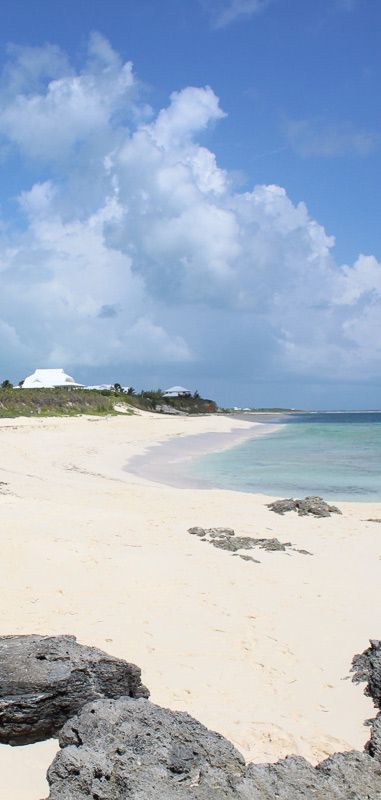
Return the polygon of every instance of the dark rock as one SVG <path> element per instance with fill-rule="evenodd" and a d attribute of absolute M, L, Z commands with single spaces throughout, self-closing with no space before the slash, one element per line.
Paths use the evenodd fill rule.
<path fill-rule="evenodd" d="M 309 551 L 307 551 L 303 549 L 291 548 L 296 552 L 297 552 L 301 554 L 309 555 L 313 555 L 314 554 Z"/>
<path fill-rule="evenodd" d="M 192 527 L 188 529 L 188 532 L 191 534 L 195 535 L 200 536 L 200 537 L 205 535 L 205 531 L 203 528 L 199 527 L 195 526 L 197 527 Z"/>
<path fill-rule="evenodd" d="M 291 543 L 287 543 L 283 544 L 276 538 L 268 539 L 263 540 L 259 543 L 259 547 L 266 550 L 271 551 L 285 551 L 287 547 L 291 546 Z"/>
<path fill-rule="evenodd" d="M 49 800 L 160 800 L 276 800 L 381 800 L 381 765 L 368 754 L 353 752 L 336 754 L 314 767 L 301 757 L 290 756 L 274 764 L 252 764 L 247 766 L 232 744 L 218 734 L 211 732 L 187 714 L 160 708 L 145 700 L 123 698 L 115 701 L 101 700 L 87 705 L 78 716 L 67 722 L 60 735 L 61 749 L 48 772 L 50 788 Z"/>
<path fill-rule="evenodd" d="M 350 671 L 354 673 L 352 680 L 354 683 L 367 682 L 364 692 L 365 695 L 371 697 L 376 707 L 381 709 L 381 640 L 370 640 L 370 647 L 359 655 L 355 655 L 352 661 L 352 667 Z"/>
<path fill-rule="evenodd" d="M 188 529 L 188 533 L 202 537 L 206 535 L 212 538 L 223 536 L 231 537 L 235 535 L 234 529 L 230 528 L 217 527 L 205 529 L 196 526 Z"/>
<path fill-rule="evenodd" d="M 286 551 L 287 547 L 293 549 L 291 542 L 282 543 L 276 538 L 256 538 L 244 536 L 237 536 L 232 528 L 212 528 L 206 529 L 195 527 L 188 529 L 189 533 L 194 534 L 200 537 L 201 541 L 207 541 L 216 548 L 225 550 L 234 553 L 240 550 L 250 550 L 258 547 L 270 551 Z M 261 563 L 255 559 L 248 556 L 241 556 L 246 560 L 251 560 L 257 563 Z"/>
<path fill-rule="evenodd" d="M 230 537 L 235 535 L 235 533 L 234 529 L 227 527 L 216 527 L 212 528 L 206 529 L 206 533 L 210 535 L 211 536 L 225 536 Z"/>
<path fill-rule="evenodd" d="M 274 764 L 250 765 L 247 769 L 247 775 L 251 778 L 253 789 L 242 796 L 248 800 L 377 800 L 381 799 L 381 776 L 376 763 L 367 755 L 353 751 L 334 755 L 314 767 L 303 758 L 291 755 Z"/>
<path fill-rule="evenodd" d="M 13 745 L 34 743 L 55 736 L 67 720 L 75 714 L 88 702 L 99 697 L 117 698 L 123 696 L 137 698 L 149 696 L 149 692 L 141 682 L 141 671 L 137 666 L 111 656 L 98 649 L 77 644 L 75 636 L 30 636 L 0 636 L 0 742 Z"/>
<path fill-rule="evenodd" d="M 255 559 L 251 556 L 242 554 L 234 553 L 233 552 L 233 557 L 238 557 L 245 561 L 250 561 L 256 563 L 261 563 L 259 560 Z"/>
<path fill-rule="evenodd" d="M 380 766 L 376 761 L 366 754 L 354 750 L 348 752 L 336 753 L 317 765 L 316 769 L 325 779 L 332 794 L 327 796 L 337 797 L 333 792 L 337 792 L 339 798 L 345 800 L 349 799 L 370 800 L 381 800 L 381 775 Z"/>
<path fill-rule="evenodd" d="M 278 514 L 282 515 L 286 512 L 291 511 L 297 511 L 300 516 L 308 515 L 309 514 L 320 517 L 328 517 L 332 513 L 342 514 L 342 512 L 335 506 L 328 505 L 321 497 L 309 496 L 303 499 L 298 499 L 294 500 L 290 498 L 273 502 L 267 505 L 268 508 Z"/>
<path fill-rule="evenodd" d="M 303 500 L 297 499 L 295 502 L 300 516 L 310 514 L 315 516 L 326 517 L 333 513 L 342 515 L 342 512 L 335 506 L 329 505 L 319 497 L 307 497 Z"/>
<path fill-rule="evenodd" d="M 364 521 L 370 522 L 381 523 L 381 519 L 379 518 L 370 518 Z"/>
<path fill-rule="evenodd" d="M 290 498 L 289 499 L 285 499 L 277 501 L 273 501 L 271 504 L 266 504 L 269 509 L 280 515 L 284 515 L 284 513 L 292 510 L 296 510 L 296 504 L 294 499 Z"/>
<path fill-rule="evenodd" d="M 215 538 L 217 539 L 208 540 L 210 544 L 219 549 L 229 550 L 227 551 L 235 552 L 240 549 L 240 546 L 233 540 L 226 538 Z"/>
<path fill-rule="evenodd" d="M 379 713 L 373 721 L 371 728 L 371 736 L 369 742 L 366 743 L 365 747 L 365 751 L 371 756 L 378 759 L 378 761 L 381 761 L 381 713 Z"/>
<path fill-rule="evenodd" d="M 125 698 L 113 701 L 102 700 L 87 705 L 80 714 L 65 725 L 60 736 L 60 745 L 63 749 L 56 757 L 48 771 L 50 790 L 49 800 L 87 800 L 92 797 L 101 800 L 136 800 L 181 800 L 186 797 L 201 800 L 219 800 L 236 797 L 230 785 L 242 779 L 245 773 L 245 762 L 233 745 L 217 733 L 213 733 L 187 714 L 163 709 L 145 700 L 134 701 Z"/>
<path fill-rule="evenodd" d="M 61 730 L 59 751 L 48 771 L 50 790 L 49 800 L 186 800 L 325 800 L 381 800 L 381 714 L 371 721 L 372 733 L 364 754 L 354 751 L 335 754 L 314 767 L 301 757 L 289 756 L 273 764 L 246 764 L 232 744 L 219 734 L 210 731 L 186 713 L 160 708 L 141 696 L 148 691 L 140 684 L 140 669 L 95 649 L 78 645 L 74 637 L 13 636 L 0 638 L 0 682 L 2 687 L 1 726 L 6 740 L 14 744 L 36 741 L 52 734 L 68 715 L 72 715 Z M 381 642 L 375 639 L 367 650 L 353 659 L 353 681 L 367 681 L 365 692 L 372 697 L 376 706 L 381 706 Z M 109 698 L 91 700 L 75 714 L 88 694 L 97 698 L 106 692 Z"/>
<path fill-rule="evenodd" d="M 252 549 L 256 547 L 261 540 L 255 539 L 251 537 L 242 537 L 234 536 L 234 538 L 230 536 L 226 537 L 222 536 L 218 538 L 213 538 L 209 541 L 213 546 L 218 548 L 235 552 L 241 549 Z"/>
<path fill-rule="evenodd" d="M 375 706 L 380 709 L 381 707 L 381 640 L 370 640 L 370 647 L 361 654 L 357 655 L 353 658 L 351 671 L 354 672 L 352 679 L 354 683 L 368 682 L 364 690 L 364 694 L 372 698 Z M 365 748 L 370 755 L 381 761 L 381 713 L 373 721 L 371 737 Z"/>
<path fill-rule="evenodd" d="M 231 540 L 237 547 L 239 549 L 251 549 L 255 548 L 258 544 L 259 540 L 255 538 L 243 536 L 235 536 L 233 540 Z"/>

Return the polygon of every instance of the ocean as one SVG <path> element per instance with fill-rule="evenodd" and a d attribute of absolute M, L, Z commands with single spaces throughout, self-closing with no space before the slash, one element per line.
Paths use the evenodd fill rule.
<path fill-rule="evenodd" d="M 193 463 L 190 474 L 205 485 L 249 492 L 288 497 L 315 495 L 321 496 L 325 499 L 348 501 L 381 501 L 381 412 L 324 412 L 292 415 L 281 420 L 275 418 L 266 424 L 267 433 L 256 435 L 232 449 L 202 456 Z M 250 420 L 250 415 L 246 414 L 244 418 Z"/>

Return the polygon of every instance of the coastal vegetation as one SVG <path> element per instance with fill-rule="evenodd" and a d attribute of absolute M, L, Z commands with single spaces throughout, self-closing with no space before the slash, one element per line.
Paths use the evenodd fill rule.
<path fill-rule="evenodd" d="M 143 390 L 138 394 L 132 389 L 124 392 L 120 384 L 115 383 L 112 389 L 93 390 L 60 388 L 46 389 L 15 389 L 9 381 L 4 381 L 0 386 L 0 417 L 35 416 L 72 416 L 80 414 L 100 415 L 117 414 L 119 410 L 114 408 L 123 405 L 123 413 L 132 413 L 136 409 L 166 413 L 181 413 L 194 414 L 213 413 L 217 411 L 217 406 L 214 401 L 201 398 L 196 391 L 194 396 L 165 398 L 161 390 Z"/>
<path fill-rule="evenodd" d="M 60 415 L 71 416 L 81 414 L 114 414 L 115 396 L 105 397 L 98 391 L 55 389 L 17 389 L 0 387 L 0 417 L 35 416 L 55 416 Z"/>

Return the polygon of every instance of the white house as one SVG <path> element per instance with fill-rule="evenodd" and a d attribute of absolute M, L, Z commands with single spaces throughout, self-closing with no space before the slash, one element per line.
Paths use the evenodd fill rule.
<path fill-rule="evenodd" d="M 95 390 L 99 391 L 104 390 L 112 390 L 114 385 L 110 384 L 100 384 L 98 385 L 87 385 L 85 388 L 88 390 Z"/>
<path fill-rule="evenodd" d="M 191 392 L 190 390 L 180 386 L 175 386 L 166 390 L 163 394 L 164 397 L 187 397 L 191 396 Z"/>
<path fill-rule="evenodd" d="M 77 387 L 82 389 L 83 385 L 75 382 L 73 378 L 65 373 L 63 369 L 36 369 L 34 373 L 26 378 L 23 383 L 21 388 L 27 389 L 34 388 L 58 388 L 60 387 L 73 388 Z"/>
<path fill-rule="evenodd" d="M 97 391 L 105 390 L 109 390 L 113 391 L 114 389 L 114 385 L 116 384 L 102 384 L 98 385 L 89 385 L 85 387 L 88 390 L 99 390 Z M 126 386 L 120 386 L 123 391 L 123 392 L 128 393 L 128 391 L 130 387 Z"/>

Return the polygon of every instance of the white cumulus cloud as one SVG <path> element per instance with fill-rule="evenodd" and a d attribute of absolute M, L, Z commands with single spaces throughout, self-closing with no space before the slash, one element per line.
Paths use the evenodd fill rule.
<path fill-rule="evenodd" d="M 189 366 L 196 373 L 238 376 L 257 375 L 295 375 L 345 378 L 354 373 L 366 379 L 381 367 L 381 354 L 376 335 L 380 320 L 381 266 L 373 256 L 360 256 L 353 266 L 336 264 L 333 254 L 334 240 L 309 214 L 304 203 L 294 206 L 283 187 L 259 185 L 244 193 L 235 190 L 227 172 L 220 168 L 212 151 L 198 141 L 200 134 L 224 119 L 218 99 L 210 87 L 188 87 L 173 92 L 167 106 L 147 120 L 147 109 L 129 61 L 125 65 L 99 33 L 91 37 L 87 61 L 77 73 L 62 52 L 50 45 L 44 49 L 13 48 L 9 65 L 4 70 L 1 93 L 0 134 L 4 146 L 12 147 L 20 162 L 49 165 L 50 177 L 25 186 L 19 197 L 19 216 L 0 233 L 0 343 L 11 361 L 33 368 L 37 365 L 128 368 L 132 364 L 145 365 L 151 372 L 159 365 Z"/>

